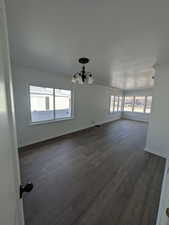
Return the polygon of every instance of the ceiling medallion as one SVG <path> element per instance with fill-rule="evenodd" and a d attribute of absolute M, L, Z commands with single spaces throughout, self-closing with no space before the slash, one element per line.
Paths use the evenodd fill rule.
<path fill-rule="evenodd" d="M 85 84 L 83 83 L 91 84 L 95 81 L 94 80 L 93 76 L 91 72 L 87 72 L 85 69 L 85 64 L 89 63 L 90 60 L 88 58 L 82 57 L 84 58 L 81 58 L 78 60 L 80 64 L 84 65 L 82 66 L 82 70 L 79 72 L 75 72 L 77 73 L 73 74 L 72 81 L 72 83 Z"/>

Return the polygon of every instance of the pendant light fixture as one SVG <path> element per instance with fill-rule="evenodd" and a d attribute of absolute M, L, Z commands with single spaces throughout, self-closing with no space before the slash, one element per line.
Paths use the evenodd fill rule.
<path fill-rule="evenodd" d="M 90 60 L 87 58 L 84 57 L 79 59 L 79 63 L 82 64 L 82 70 L 79 72 L 75 72 L 77 73 L 73 74 L 72 81 L 72 83 L 82 84 L 80 85 L 87 83 L 87 84 L 91 84 L 95 81 L 94 80 L 93 76 L 91 72 L 87 72 L 85 68 L 85 64 L 89 63 Z"/>

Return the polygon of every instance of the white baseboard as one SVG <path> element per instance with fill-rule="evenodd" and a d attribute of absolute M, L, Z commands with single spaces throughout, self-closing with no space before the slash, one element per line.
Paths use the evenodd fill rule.
<path fill-rule="evenodd" d="M 120 120 L 120 116 L 119 118 L 117 117 L 113 118 L 112 118 L 98 122 L 96 122 L 96 123 L 81 127 L 67 131 L 62 133 L 58 135 L 48 137 L 45 139 L 40 139 L 35 142 L 27 143 L 25 145 L 21 145 L 21 147 L 19 144 L 18 148 L 21 149 L 30 145 L 36 144 L 36 143 L 45 141 L 51 139 L 63 136 L 69 134 L 84 130 L 90 128 L 97 126 L 95 125 L 100 125 L 111 122 L 115 121 Z"/>
<path fill-rule="evenodd" d="M 134 118 L 129 117 L 125 116 L 126 117 L 122 117 L 122 119 L 130 120 L 134 121 L 143 122 L 147 122 L 148 124 L 149 121 L 144 119 Z"/>
<path fill-rule="evenodd" d="M 159 151 L 155 150 L 156 151 L 153 151 L 150 149 L 146 147 L 145 146 L 144 151 L 147 152 L 157 155 L 166 159 L 168 159 L 169 156 L 165 153 L 163 153 Z"/>

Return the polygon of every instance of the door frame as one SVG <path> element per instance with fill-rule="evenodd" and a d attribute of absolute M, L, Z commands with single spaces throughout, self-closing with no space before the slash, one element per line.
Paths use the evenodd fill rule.
<path fill-rule="evenodd" d="M 0 0 L 0 10 L 1 30 L 0 35 L 1 35 L 0 39 L 2 48 L 2 52 L 3 58 L 2 58 L 5 76 L 4 77 L 5 86 L 6 98 L 8 107 L 7 110 L 9 121 L 10 135 L 11 139 L 11 143 L 12 149 L 11 147 L 12 153 L 12 162 L 14 173 L 15 182 L 16 204 L 17 202 L 16 217 L 14 223 L 14 224 L 19 225 L 24 225 L 23 201 L 19 197 L 19 188 L 21 183 L 20 174 L 19 158 L 18 153 L 17 140 L 16 127 L 15 120 L 14 99 L 13 93 L 12 78 L 11 69 L 10 54 L 8 40 L 8 35 L 7 22 L 6 13 L 5 2 L 4 0 Z"/>
<path fill-rule="evenodd" d="M 168 197 L 169 189 L 169 159 L 167 158 L 166 157 L 165 168 L 164 174 L 163 176 L 163 180 L 161 188 L 161 193 L 159 205 L 157 218 L 156 223 L 156 225 L 169 225 L 169 219 L 166 214 L 166 209 L 169 208 L 169 195 Z"/>

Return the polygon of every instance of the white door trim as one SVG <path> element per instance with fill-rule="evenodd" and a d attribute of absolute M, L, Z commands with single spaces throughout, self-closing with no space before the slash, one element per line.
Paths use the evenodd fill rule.
<path fill-rule="evenodd" d="M 0 18 L 1 24 L 0 22 L 1 28 L 0 35 L 1 57 L 3 69 L 4 77 L 4 87 L 5 87 L 4 91 L 6 96 L 7 108 L 7 112 L 9 132 L 9 140 L 11 148 L 9 152 L 9 159 L 10 157 L 12 161 L 13 175 L 14 173 L 15 197 L 14 195 L 13 198 L 16 203 L 16 208 L 15 221 L 13 221 L 13 224 L 20 225 L 24 225 L 24 218 L 22 200 L 19 199 L 20 174 L 19 162 L 18 155 L 17 144 L 16 133 L 15 118 L 14 111 L 13 90 L 12 84 L 11 67 L 8 40 L 7 22 L 6 17 L 5 4 L 4 0 L 0 0 Z M 10 198 L 13 196 L 8 197 Z"/>

